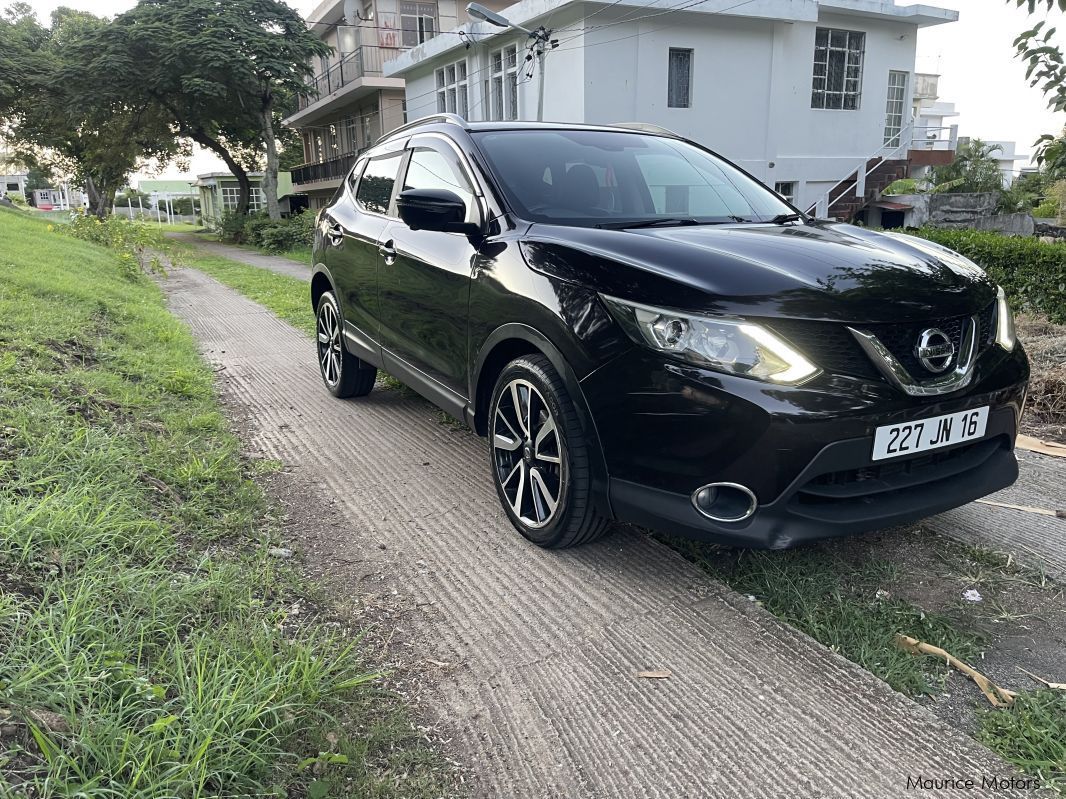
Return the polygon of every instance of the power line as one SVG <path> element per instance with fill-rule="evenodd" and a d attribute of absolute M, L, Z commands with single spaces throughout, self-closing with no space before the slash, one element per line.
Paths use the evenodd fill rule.
<path fill-rule="evenodd" d="M 574 47 L 564 48 L 560 47 L 559 50 L 573 50 L 613 43 L 639 37 L 643 35 L 654 33 L 674 27 L 680 23 L 672 23 L 667 25 L 657 27 L 650 30 L 641 31 L 614 39 L 582 44 Z M 709 1 L 710 0 L 697 0 L 693 2 L 677 6 L 665 13 L 682 11 Z M 755 1 L 756 0 L 744 0 L 732 6 L 709 13 L 708 16 L 724 13 Z M 624 22 L 636 22 L 643 19 L 661 15 L 655 14 L 628 20 Z M 594 30 L 609 27 L 614 23 L 607 25 L 599 26 L 589 29 Z M 564 41 L 572 41 L 576 36 Z"/>
<path fill-rule="evenodd" d="M 635 17 L 631 16 L 599 25 L 568 30 L 558 32 L 573 32 L 580 35 L 591 31 L 603 29 L 626 23 L 636 23 L 645 20 L 683 11 L 703 4 L 711 0 L 687 0 L 677 5 L 665 8 L 656 12 Z M 709 15 L 721 14 L 751 3 L 756 0 L 744 0 L 731 6 L 707 13 Z M 564 44 L 577 38 L 577 34 L 561 41 L 560 44 Z M 620 41 L 630 37 L 623 37 L 614 41 Z"/>

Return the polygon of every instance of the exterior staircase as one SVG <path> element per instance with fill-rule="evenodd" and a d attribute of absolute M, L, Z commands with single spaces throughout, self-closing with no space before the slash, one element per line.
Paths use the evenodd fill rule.
<path fill-rule="evenodd" d="M 863 196 L 857 196 L 858 169 L 831 190 L 828 199 L 828 217 L 840 221 L 848 222 L 871 203 L 880 199 L 882 191 L 897 180 L 907 177 L 909 168 L 909 161 L 905 159 L 888 159 L 877 157 L 868 160 L 865 166 L 866 172 Z M 806 212 L 815 216 L 817 209 L 817 203 Z"/>

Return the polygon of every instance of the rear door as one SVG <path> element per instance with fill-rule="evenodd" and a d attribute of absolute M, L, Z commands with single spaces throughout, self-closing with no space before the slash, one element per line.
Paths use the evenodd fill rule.
<path fill-rule="evenodd" d="M 380 303 L 382 342 L 386 358 L 399 359 L 393 366 L 399 373 L 417 370 L 406 382 L 433 381 L 428 387 L 438 404 L 448 406 L 448 398 L 440 396 L 440 388 L 456 402 L 467 394 L 468 348 L 468 308 L 471 276 L 479 247 L 465 234 L 412 230 L 399 219 L 391 224 L 384 234 Z M 462 198 L 467 207 L 467 222 L 480 223 L 484 218 L 483 198 L 460 151 L 442 136 L 426 135 L 413 138 L 409 146 L 409 160 L 400 192 L 409 189 L 447 189 Z"/>
<path fill-rule="evenodd" d="M 372 351 L 374 362 L 379 360 L 380 329 L 379 282 L 382 256 L 379 252 L 381 235 L 390 224 L 394 213 L 393 197 L 396 180 L 405 154 L 400 150 L 375 156 L 357 164 L 345 186 L 325 212 L 327 227 L 326 263 L 335 282 L 349 339 Z"/>

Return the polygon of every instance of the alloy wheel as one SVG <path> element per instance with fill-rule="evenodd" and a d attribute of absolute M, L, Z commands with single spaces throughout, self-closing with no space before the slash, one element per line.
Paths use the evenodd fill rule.
<path fill-rule="evenodd" d="M 529 528 L 541 528 L 551 522 L 561 508 L 559 503 L 565 479 L 565 452 L 556 422 L 544 398 L 535 386 L 526 379 L 514 379 L 500 393 L 493 420 L 493 443 L 494 463 L 503 493 L 515 516 Z"/>
<path fill-rule="evenodd" d="M 317 322 L 317 342 L 320 366 L 323 378 L 329 387 L 337 386 L 341 376 L 341 334 L 338 316 L 335 308 L 331 302 L 324 302 L 319 310 Z"/>

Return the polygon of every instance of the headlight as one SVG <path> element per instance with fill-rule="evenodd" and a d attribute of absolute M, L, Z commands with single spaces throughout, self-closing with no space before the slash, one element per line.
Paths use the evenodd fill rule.
<path fill-rule="evenodd" d="M 626 331 L 636 342 L 695 364 L 716 370 L 777 383 L 795 385 L 810 379 L 819 373 L 819 369 L 782 339 L 761 326 L 740 321 L 700 316 L 638 304 L 602 295 L 612 312 Z"/>
<path fill-rule="evenodd" d="M 997 293 L 996 324 L 996 343 L 1008 351 L 1013 350 L 1017 340 L 1013 313 L 1010 308 L 1003 290 L 1000 286 Z"/>

